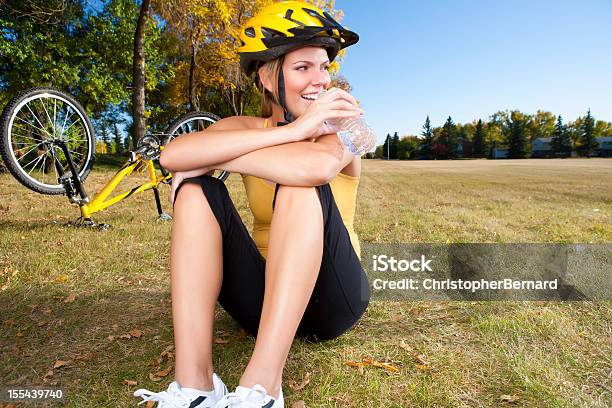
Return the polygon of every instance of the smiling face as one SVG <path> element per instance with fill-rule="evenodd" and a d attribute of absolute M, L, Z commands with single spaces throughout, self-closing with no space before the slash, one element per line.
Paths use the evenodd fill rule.
<path fill-rule="evenodd" d="M 297 119 L 313 101 L 321 90 L 327 89 L 331 83 L 331 79 L 328 71 L 330 62 L 325 48 L 313 46 L 306 46 L 290 52 L 285 55 L 282 67 L 285 85 L 285 95 L 287 108 Z M 260 70 L 260 79 L 265 87 L 270 90 L 276 88 L 276 78 L 273 78 L 269 75 L 265 75 L 266 70 Z M 282 117 L 282 107 L 276 106 L 280 111 Z"/>

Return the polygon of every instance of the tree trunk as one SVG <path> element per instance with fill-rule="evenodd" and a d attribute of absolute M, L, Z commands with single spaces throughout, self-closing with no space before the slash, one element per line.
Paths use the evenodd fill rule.
<path fill-rule="evenodd" d="M 196 60 L 196 55 L 197 49 L 194 41 L 192 41 L 191 52 L 191 56 L 189 78 L 189 98 L 191 111 L 199 111 L 199 103 L 198 99 L 195 94 L 195 89 L 196 87 L 195 82 Z"/>
<path fill-rule="evenodd" d="M 150 0 L 143 0 L 140 11 L 135 34 L 134 41 L 133 72 L 132 112 L 134 125 L 133 130 L 132 146 L 135 150 L 138 141 L 144 137 L 146 128 L 145 107 L 145 55 L 144 51 L 145 45 L 145 30 L 150 8 Z"/>

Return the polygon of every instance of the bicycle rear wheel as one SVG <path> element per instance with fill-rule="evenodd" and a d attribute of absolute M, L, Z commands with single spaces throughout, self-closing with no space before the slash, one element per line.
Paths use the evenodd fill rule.
<path fill-rule="evenodd" d="M 81 181 L 85 180 L 93 165 L 95 149 L 95 133 L 93 127 L 84 110 L 79 103 L 67 94 L 52 88 L 33 88 L 20 93 L 11 100 L 4 110 L 0 122 L 0 153 L 8 170 L 21 184 L 34 191 L 45 194 L 65 194 L 65 188 L 58 179 L 60 175 L 69 172 L 68 159 L 57 142 L 64 142 L 67 147 Z"/>
<path fill-rule="evenodd" d="M 162 144 L 167 145 L 170 141 L 183 134 L 195 132 L 204 130 L 217 121 L 220 120 L 220 117 L 212 113 L 196 111 L 188 113 L 180 117 L 172 124 L 168 128 L 165 133 L 167 135 Z M 212 176 L 218 178 L 222 181 L 226 180 L 230 173 L 222 170 L 214 170 L 214 172 L 210 173 Z M 160 166 L 163 175 L 166 176 L 171 173 L 169 171 Z"/>

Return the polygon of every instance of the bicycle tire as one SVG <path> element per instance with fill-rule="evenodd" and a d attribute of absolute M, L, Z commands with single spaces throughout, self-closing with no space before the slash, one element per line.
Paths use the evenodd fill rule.
<path fill-rule="evenodd" d="M 190 112 L 181 116 L 170 125 L 165 132 L 166 136 L 161 144 L 166 146 L 169 142 L 182 134 L 192 131 L 197 131 L 202 130 L 213 123 L 221 119 L 220 117 L 212 113 L 199 111 Z M 228 171 L 220 170 L 215 170 L 212 175 L 224 182 L 228 178 L 230 173 Z M 163 175 L 166 176 L 171 173 L 160 165 L 161 170 Z M 203 123 L 198 123 L 199 121 Z"/>
<path fill-rule="evenodd" d="M 63 164 L 57 156 L 63 157 L 63 153 L 59 147 L 50 142 L 56 135 L 56 131 L 60 131 L 59 138 L 63 138 L 67 144 L 76 140 L 81 140 L 88 144 L 86 152 L 71 152 L 83 156 L 83 159 L 74 158 L 79 178 L 83 182 L 91 171 L 95 158 L 96 137 L 94 128 L 85 111 L 76 100 L 62 91 L 49 87 L 35 87 L 23 91 L 13 97 L 4 109 L 0 118 L 0 154 L 9 172 L 24 186 L 36 192 L 51 195 L 66 194 L 64 186 L 59 182 L 50 184 L 45 182 L 45 167 L 48 156 L 57 177 L 56 165 L 61 165 L 65 172 L 69 171 L 67 161 Z M 27 165 L 23 165 L 18 158 L 16 151 L 23 150 L 30 146 L 15 149 L 16 144 L 26 144 L 17 142 L 21 136 L 39 143 L 31 149 L 36 149 L 35 156 L 39 150 L 43 149 L 44 153 L 39 156 L 30 172 L 26 171 Z M 42 125 L 29 103 L 36 109 L 36 100 L 44 109 L 48 121 L 41 116 L 44 121 L 49 123 Z M 27 135 L 19 135 L 17 130 L 28 129 L 28 122 L 20 114 L 27 115 L 37 120 L 37 125 L 29 124 L 33 129 L 29 129 Z M 41 157 L 44 157 L 42 161 L 42 181 L 35 179 L 31 175 Z M 42 98 L 54 100 L 53 122 Z M 64 122 L 61 128 L 56 127 L 62 119 L 62 111 L 56 111 L 58 101 L 61 102 L 61 109 L 67 109 L 63 116 Z M 72 132 L 83 130 L 83 139 L 71 139 Z M 75 121 L 65 128 L 66 122 L 76 113 Z M 76 123 L 80 123 L 75 129 L 68 132 Z M 48 150 L 44 150 L 49 144 L 53 153 Z M 29 150 L 21 157 L 25 157 L 33 150 Z M 26 106 L 32 115 L 26 114 Z M 17 124 L 17 119 L 21 120 L 22 124 Z M 53 136 L 48 129 L 53 129 Z M 42 144 L 44 148 L 38 148 Z"/>

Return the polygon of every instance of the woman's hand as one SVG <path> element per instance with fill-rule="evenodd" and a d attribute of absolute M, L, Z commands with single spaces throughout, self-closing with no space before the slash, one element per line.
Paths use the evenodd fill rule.
<path fill-rule="evenodd" d="M 339 131 L 325 123 L 328 119 L 356 117 L 362 114 L 363 110 L 358 107 L 355 98 L 345 91 L 338 88 L 333 88 L 323 93 L 314 101 L 308 106 L 302 115 L 289 125 L 294 129 L 296 141 L 300 141 L 312 138 L 316 138 L 324 134 L 333 133 Z"/>
<path fill-rule="evenodd" d="M 203 174 L 205 174 L 211 171 L 211 169 L 207 167 L 203 167 L 198 169 L 188 171 L 180 172 L 182 171 L 172 173 L 172 180 L 170 196 L 170 202 L 174 204 L 174 199 L 176 190 L 183 180 L 189 178 L 193 177 L 197 177 Z"/>

